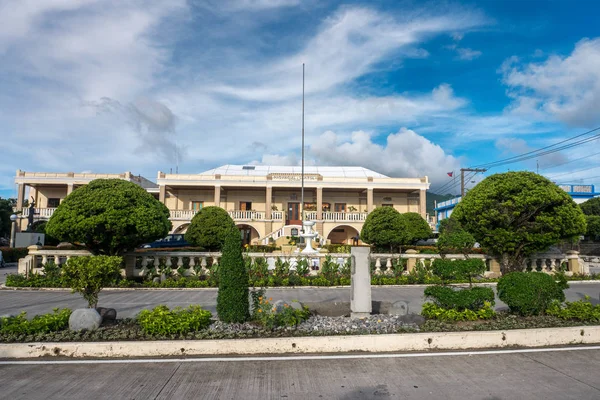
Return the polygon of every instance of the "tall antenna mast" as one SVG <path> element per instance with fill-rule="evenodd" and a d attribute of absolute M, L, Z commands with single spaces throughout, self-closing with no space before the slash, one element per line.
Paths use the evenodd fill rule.
<path fill-rule="evenodd" d="M 301 204 L 300 208 L 301 212 L 301 221 L 303 225 L 304 219 L 304 102 L 305 80 L 305 63 L 302 64 L 303 69 L 302 70 L 303 74 L 302 78 L 302 139 L 301 162 Z"/>

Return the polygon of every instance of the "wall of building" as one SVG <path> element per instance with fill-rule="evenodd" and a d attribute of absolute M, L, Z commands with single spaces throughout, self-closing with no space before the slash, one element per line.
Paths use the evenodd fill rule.
<path fill-rule="evenodd" d="M 62 201 L 67 195 L 67 186 L 65 185 L 64 187 L 52 186 L 39 186 L 35 188 L 36 208 L 49 208 L 48 203 L 48 198 L 58 198 Z M 34 191 L 30 189 L 30 195 Z M 31 197 L 27 199 L 31 202 Z"/>
<path fill-rule="evenodd" d="M 175 188 L 167 190 L 165 201 L 165 205 L 171 210 L 192 210 L 192 201 L 200 201 L 204 202 L 203 206 L 214 206 L 214 189 L 207 188 L 205 189 L 173 189 Z"/>
<path fill-rule="evenodd" d="M 223 193 L 226 199 L 226 202 L 222 202 L 220 206 L 229 211 L 240 210 L 240 202 L 251 202 L 252 204 L 250 210 L 265 212 L 266 194 L 266 189 L 260 190 L 236 189 L 225 189 Z"/>

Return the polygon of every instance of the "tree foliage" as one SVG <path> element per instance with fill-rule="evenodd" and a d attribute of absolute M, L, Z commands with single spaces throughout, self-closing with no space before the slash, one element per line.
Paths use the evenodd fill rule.
<path fill-rule="evenodd" d="M 417 213 L 400 213 L 392 207 L 378 207 L 367 216 L 360 235 L 362 241 L 380 248 L 389 248 L 393 250 L 399 246 L 411 244 L 419 240 L 426 239 L 431 236 L 431 229 L 425 220 Z"/>
<path fill-rule="evenodd" d="M 62 272 L 64 281 L 73 291 L 81 294 L 88 303 L 89 307 L 93 308 L 97 307 L 99 292 L 105 287 L 115 283 L 120 274 L 122 258 L 114 256 L 83 256 L 70 258 L 62 268 Z"/>
<path fill-rule="evenodd" d="M 210 251 L 220 251 L 223 247 L 226 239 L 233 230 L 240 236 L 233 220 L 225 210 L 219 207 L 213 206 L 208 206 L 200 210 L 193 218 L 190 225 L 187 230 L 185 236 L 186 241 Z"/>
<path fill-rule="evenodd" d="M 600 197 L 596 197 L 591 199 L 590 199 L 580 204 L 580 206 L 582 210 L 585 215 L 591 215 L 600 216 Z"/>
<path fill-rule="evenodd" d="M 401 213 L 401 219 L 410 236 L 409 243 L 402 243 L 407 244 L 413 243 L 419 240 L 424 240 L 430 238 L 432 233 L 430 226 L 427 222 L 420 214 L 412 212 Z"/>
<path fill-rule="evenodd" d="M 223 248 L 219 271 L 219 286 L 217 300 L 217 312 L 220 320 L 224 322 L 236 322 L 241 323 L 247 321 L 250 315 L 249 305 L 248 275 L 242 254 L 240 233 L 230 229 L 225 239 L 225 243 Z"/>
<path fill-rule="evenodd" d="M 410 235 L 406 230 L 400 213 L 392 207 L 378 207 L 369 213 L 363 225 L 360 235 L 362 241 L 369 244 L 379 247 L 388 247 L 392 250 L 399 245 L 406 243 L 410 240 Z"/>
<path fill-rule="evenodd" d="M 598 240 L 600 237 L 600 215 L 586 215 L 587 229 L 586 236 L 592 239 L 593 240 Z"/>
<path fill-rule="evenodd" d="M 443 256 L 450 253 L 455 252 L 461 253 L 466 255 L 470 253 L 476 242 L 474 237 L 464 229 L 460 223 L 454 218 L 450 217 L 441 221 L 439 229 L 440 235 L 438 239 L 437 246 L 441 255 Z"/>
<path fill-rule="evenodd" d="M 11 232 L 11 224 L 10 217 L 13 213 L 13 207 L 17 204 L 15 199 L 0 199 L 0 237 L 8 238 Z"/>
<path fill-rule="evenodd" d="M 581 210 L 568 194 L 546 178 L 531 172 L 510 172 L 490 176 L 470 190 L 451 214 L 491 255 L 499 258 L 503 272 L 521 270 L 524 258 L 536 252 L 542 251 L 564 239 L 569 239 L 585 233 L 586 221 Z"/>
<path fill-rule="evenodd" d="M 47 234 L 61 241 L 84 244 L 93 254 L 118 255 L 139 245 L 166 236 L 171 228 L 168 208 L 138 185 L 119 179 L 97 179 L 75 190 L 62 201 L 46 225 Z"/>

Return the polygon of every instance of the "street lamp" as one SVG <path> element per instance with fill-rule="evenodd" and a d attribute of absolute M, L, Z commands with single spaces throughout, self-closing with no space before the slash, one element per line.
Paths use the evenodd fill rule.
<path fill-rule="evenodd" d="M 19 218 L 20 217 L 16 214 L 12 214 L 10 217 L 11 223 L 11 232 L 10 243 L 10 247 L 13 248 L 15 247 L 15 242 L 17 226 L 17 222 Z"/>

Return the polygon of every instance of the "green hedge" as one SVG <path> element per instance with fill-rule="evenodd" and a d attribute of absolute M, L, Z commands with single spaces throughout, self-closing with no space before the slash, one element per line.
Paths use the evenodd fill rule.
<path fill-rule="evenodd" d="M 225 240 L 219 267 L 219 288 L 217 298 L 217 312 L 220 320 L 224 322 L 245 322 L 249 317 L 249 306 L 248 275 L 242 254 L 240 233 L 236 230 L 230 230 Z"/>
<path fill-rule="evenodd" d="M 585 298 L 574 302 L 566 302 L 564 306 L 559 302 L 557 301 L 552 302 L 546 312 L 548 315 L 552 315 L 562 319 L 583 321 L 600 322 L 600 304 L 594 306 L 590 301 L 590 297 L 586 296 Z"/>
<path fill-rule="evenodd" d="M 566 280 L 561 276 L 557 276 L 559 283 L 556 282 L 554 277 L 542 272 L 512 272 L 501 277 L 498 282 L 497 289 L 500 300 L 507 304 L 512 312 L 517 313 L 524 316 L 544 314 L 551 303 L 555 300 L 561 302 L 565 301 L 565 296 L 563 290 L 567 288 Z"/>
<path fill-rule="evenodd" d="M 9 263 L 14 262 L 18 262 L 19 259 L 24 257 L 28 255 L 28 249 L 26 248 L 16 248 L 4 247 L 0 247 L 0 251 L 2 251 L 3 257 L 5 261 L 5 262 Z"/>
<path fill-rule="evenodd" d="M 185 309 L 178 307 L 170 311 L 166 305 L 160 305 L 151 310 L 142 310 L 137 317 L 137 321 L 143 331 L 148 334 L 159 335 L 184 334 L 201 330 L 207 328 L 211 323 L 212 314 L 208 311 L 203 309 L 198 305 L 191 305 Z"/>
<path fill-rule="evenodd" d="M 52 313 L 38 315 L 29 320 L 27 319 L 26 312 L 23 312 L 16 316 L 10 317 L 4 317 L 0 318 L 0 334 L 16 334 L 14 335 L 45 333 L 58 331 L 67 328 L 70 315 L 72 311 L 66 308 L 61 310 L 57 308 L 55 308 Z"/>
<path fill-rule="evenodd" d="M 486 303 L 489 303 L 492 307 L 495 303 L 495 297 L 493 289 L 485 287 L 475 287 L 467 289 L 456 290 L 452 287 L 435 285 L 427 287 L 424 292 L 426 297 L 432 299 L 436 306 L 446 309 L 454 309 L 458 311 L 470 310 L 475 311 L 483 308 Z"/>
<path fill-rule="evenodd" d="M 454 309 L 447 309 L 439 306 L 433 303 L 424 303 L 422 308 L 421 315 L 426 318 L 434 319 L 442 321 L 448 321 L 452 322 L 457 321 L 472 321 L 484 319 L 490 319 L 496 316 L 496 313 L 489 303 L 486 302 L 483 307 L 477 310 L 472 310 L 466 309 L 461 311 Z"/>

